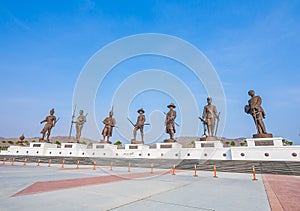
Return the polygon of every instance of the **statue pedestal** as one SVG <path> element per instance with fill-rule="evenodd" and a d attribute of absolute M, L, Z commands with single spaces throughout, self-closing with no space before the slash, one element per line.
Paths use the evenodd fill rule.
<path fill-rule="evenodd" d="M 247 145 L 249 147 L 266 146 L 281 147 L 283 146 L 282 139 L 281 137 L 276 137 L 278 138 L 269 137 L 271 138 L 254 138 L 246 139 Z"/>
<path fill-rule="evenodd" d="M 253 138 L 271 138 L 274 136 L 271 134 L 268 133 L 264 134 L 253 134 Z"/>
<path fill-rule="evenodd" d="M 94 143 L 92 148 L 95 149 L 115 149 L 116 151 L 117 147 L 118 146 L 111 144 L 109 144 L 105 142 L 106 143 L 102 143 L 98 144 L 100 143 L 95 144 Z"/>
<path fill-rule="evenodd" d="M 195 144 L 195 148 L 223 148 L 223 144 L 222 141 L 216 140 L 214 141 L 196 141 Z"/>
<path fill-rule="evenodd" d="M 113 144 L 111 143 L 113 142 L 109 141 L 100 140 L 100 143 L 103 144 Z"/>
<path fill-rule="evenodd" d="M 140 144 L 125 144 L 125 150 L 148 150 L 149 148 L 149 146 L 148 145 Z"/>
<path fill-rule="evenodd" d="M 165 149 L 178 148 L 182 148 L 182 145 L 178 143 L 175 142 L 171 143 L 173 142 L 169 142 L 167 143 L 156 143 L 156 149 Z"/>
<path fill-rule="evenodd" d="M 61 148 L 74 149 L 82 149 L 80 150 L 85 149 L 87 148 L 87 145 L 75 143 L 62 143 L 61 146 Z"/>
<path fill-rule="evenodd" d="M 136 139 L 131 139 L 131 144 L 145 144 L 141 141 L 135 140 Z"/>
<path fill-rule="evenodd" d="M 202 137 L 201 136 L 200 141 L 217 141 L 218 140 L 216 136 L 203 136 L 205 137 Z"/>
<path fill-rule="evenodd" d="M 164 143 L 175 143 L 177 141 L 174 139 L 166 139 L 165 138 Z"/>

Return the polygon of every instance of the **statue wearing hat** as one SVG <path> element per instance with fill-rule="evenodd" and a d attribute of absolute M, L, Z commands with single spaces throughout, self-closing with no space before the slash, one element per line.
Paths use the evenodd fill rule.
<path fill-rule="evenodd" d="M 170 140 L 169 138 L 168 142 L 175 142 L 174 135 L 176 133 L 175 124 L 176 115 L 176 111 L 174 110 L 176 107 L 172 102 L 171 104 L 167 106 L 170 110 L 169 111 L 166 115 L 165 123 L 166 127 L 166 134 L 167 132 L 170 136 Z"/>
<path fill-rule="evenodd" d="M 251 97 L 248 102 L 248 106 L 247 104 L 244 109 L 247 114 L 251 114 L 254 120 L 257 130 L 257 134 L 255 134 L 254 133 L 253 138 L 263 138 L 272 137 L 272 134 L 268 134 L 266 131 L 265 125 L 263 121 L 264 117 L 265 119 L 265 114 L 264 110 L 261 105 L 262 104 L 262 100 L 260 96 L 255 96 L 255 94 L 254 90 L 250 90 L 249 92 L 248 90 L 248 95 Z"/>
<path fill-rule="evenodd" d="M 216 119 L 219 120 L 219 116 L 217 112 L 216 106 L 212 105 L 212 98 L 210 97 L 207 98 L 207 102 L 208 104 L 204 107 L 203 111 L 202 118 L 205 122 L 204 127 L 206 126 L 208 131 L 208 137 L 216 137 L 215 136 L 215 125 Z M 213 138 L 209 138 L 211 139 Z"/>
<path fill-rule="evenodd" d="M 113 127 L 115 127 L 116 122 L 114 118 L 113 117 L 113 108 L 109 113 L 109 117 L 105 118 L 103 121 L 103 123 L 105 126 L 102 132 L 103 140 L 103 142 L 110 143 L 110 144 L 113 143 L 109 141 L 109 139 L 112 135 Z M 106 140 L 105 142 L 105 138 L 106 136 Z"/>
<path fill-rule="evenodd" d="M 53 108 L 50 111 L 50 115 L 48 116 L 42 121 L 39 123 L 41 124 L 45 122 L 47 123 L 45 125 L 41 132 L 42 136 L 39 140 L 42 141 L 44 141 L 45 135 L 47 131 L 47 142 L 50 142 L 50 139 L 51 129 L 56 126 L 55 125 L 57 121 L 55 116 L 54 115 L 55 112 Z"/>
<path fill-rule="evenodd" d="M 141 135 L 142 143 L 144 143 L 144 134 L 143 130 L 145 123 L 145 121 L 146 119 L 144 114 L 145 112 L 142 108 L 137 111 L 139 114 L 138 118 L 137 116 L 137 121 L 135 125 L 134 124 L 133 135 L 134 136 L 133 140 L 136 141 L 137 130 L 140 130 Z"/>

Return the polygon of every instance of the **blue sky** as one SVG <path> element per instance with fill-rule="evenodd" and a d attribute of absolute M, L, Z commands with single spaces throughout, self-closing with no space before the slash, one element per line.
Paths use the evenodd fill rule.
<path fill-rule="evenodd" d="M 54 130 L 52 135 L 68 135 L 72 110 L 72 100 L 74 88 L 81 71 L 92 56 L 103 47 L 116 40 L 128 36 L 143 33 L 160 33 L 175 36 L 190 43 L 202 51 L 214 67 L 223 85 L 226 98 L 227 117 L 223 119 L 225 126 L 223 136 L 232 138 L 241 137 L 251 137 L 255 130 L 252 118 L 242 111 L 248 100 L 247 90 L 254 89 L 263 99 L 263 106 L 267 115 L 265 122 L 268 132 L 300 144 L 299 111 L 300 97 L 299 71 L 300 63 L 300 1 L 144 1 L 2 1 L 0 5 L 0 67 L 1 75 L 0 84 L 1 110 L 0 137 L 17 137 L 24 132 L 27 137 L 38 136 L 42 127 L 39 123 L 48 113 L 53 106 L 56 110 L 56 115 L 62 118 Z M 119 84 L 132 74 L 147 69 L 161 69 L 174 75 L 187 84 L 197 102 L 200 115 L 206 102 L 207 94 L 204 87 L 198 82 L 190 72 L 176 62 L 154 56 L 146 56 L 139 58 L 133 58 L 120 64 L 109 73 L 99 88 L 95 101 L 97 122 L 102 130 L 101 122 L 107 114 L 111 105 L 112 95 Z M 130 105 L 128 116 L 133 119 L 137 118 L 135 110 L 143 106 L 148 114 L 156 110 L 167 111 L 166 104 L 177 100 L 161 92 L 148 91 L 137 96 Z M 116 133 L 112 140 L 123 138 Z M 199 122 L 199 134 L 203 133 Z M 158 124 L 154 118 L 152 124 Z"/>

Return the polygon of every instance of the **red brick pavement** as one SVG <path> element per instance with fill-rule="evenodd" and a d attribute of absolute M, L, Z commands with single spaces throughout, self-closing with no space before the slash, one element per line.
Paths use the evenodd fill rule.
<path fill-rule="evenodd" d="M 47 181 L 37 182 L 22 190 L 11 196 L 14 197 L 24 195 L 35 194 L 39 193 L 66 189 L 79 187 L 86 186 L 103 184 L 107 183 L 116 182 L 124 180 L 130 180 L 134 179 L 151 177 L 159 175 L 168 174 L 172 171 L 169 170 L 165 170 L 167 171 L 157 171 L 153 173 L 148 172 L 134 173 L 129 174 L 111 175 L 99 176 L 95 177 L 79 178 L 59 180 Z"/>
<path fill-rule="evenodd" d="M 268 197 L 271 208 L 274 211 L 278 211 L 282 210 L 289 211 L 295 211 L 300 210 L 300 202 L 298 201 L 300 198 L 300 177 L 296 176 L 277 175 L 273 175 L 265 174 L 267 175 L 262 175 L 263 180 Z"/>

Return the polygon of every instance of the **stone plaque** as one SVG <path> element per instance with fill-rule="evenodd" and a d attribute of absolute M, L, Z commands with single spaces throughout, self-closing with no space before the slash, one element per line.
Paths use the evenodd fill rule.
<path fill-rule="evenodd" d="M 214 147 L 214 143 L 201 143 L 201 147 Z"/>
<path fill-rule="evenodd" d="M 159 148 L 172 148 L 172 144 L 163 144 L 159 146 L 161 147 Z"/>
<path fill-rule="evenodd" d="M 138 149 L 138 146 L 136 145 L 131 145 L 130 144 L 129 149 Z"/>
<path fill-rule="evenodd" d="M 273 140 L 268 140 L 264 141 L 255 141 L 255 146 L 274 146 L 274 144 Z"/>
<path fill-rule="evenodd" d="M 103 149 L 104 147 L 104 145 L 96 145 L 96 149 Z"/>
<path fill-rule="evenodd" d="M 33 147 L 41 147 L 41 144 L 33 144 Z"/>
<path fill-rule="evenodd" d="M 72 148 L 72 144 L 66 144 L 64 148 Z"/>

